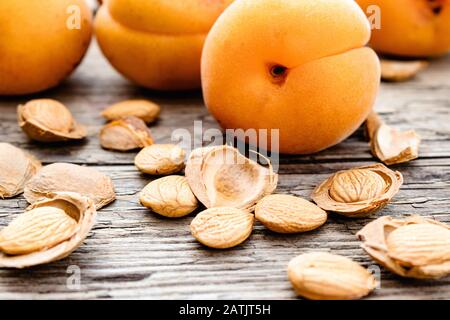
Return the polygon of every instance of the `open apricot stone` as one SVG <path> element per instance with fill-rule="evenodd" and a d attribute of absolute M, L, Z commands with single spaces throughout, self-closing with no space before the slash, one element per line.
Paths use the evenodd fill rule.
<path fill-rule="evenodd" d="M 77 193 L 60 192 L 49 194 L 27 208 L 26 212 L 15 216 L 9 225 L 0 231 L 0 268 L 24 268 L 56 261 L 67 257 L 81 245 L 91 230 L 95 222 L 96 212 L 95 206 L 92 200 Z"/>
<path fill-rule="evenodd" d="M 277 138 L 272 142 L 272 129 L 279 129 L 279 149 L 282 153 L 299 154 L 314 153 L 332 146 L 346 139 L 364 122 L 372 109 L 380 81 L 380 66 L 378 57 L 372 49 L 365 47 L 370 38 L 371 30 L 366 17 L 360 7 L 352 1 L 332 0 L 269 0 L 247 1 L 236 0 L 218 19 L 207 38 L 202 57 L 202 82 L 205 101 L 211 113 L 225 129 L 268 129 L 267 134 L 262 131 L 246 137 L 249 142 L 263 145 L 265 140 L 272 151 L 277 148 Z"/>
<path fill-rule="evenodd" d="M 318 186 L 312 193 L 312 198 L 317 205 L 324 210 L 337 213 L 349 217 L 356 218 L 365 217 L 380 210 L 385 207 L 398 192 L 403 182 L 403 177 L 401 173 L 397 171 L 393 171 L 381 164 L 375 164 L 373 165 L 340 171 L 332 175 Z"/>
<path fill-rule="evenodd" d="M 19 105 L 17 109 L 18 119 L 19 126 L 30 139 L 42 142 L 55 142 L 75 140 L 80 140 L 85 138 L 87 134 L 86 128 L 82 125 L 76 122 L 68 108 L 58 101 L 50 99 L 37 99 L 30 101 L 23 105 Z"/>

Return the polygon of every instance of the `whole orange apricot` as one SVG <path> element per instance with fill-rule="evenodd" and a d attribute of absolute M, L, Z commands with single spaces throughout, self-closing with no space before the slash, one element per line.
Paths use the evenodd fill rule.
<path fill-rule="evenodd" d="M 425 57 L 442 55 L 450 51 L 450 0 L 356 0 L 371 19 L 380 19 L 380 28 L 373 30 L 370 45 L 377 51 L 388 54 L 409 57 Z M 379 13 L 379 18 L 374 15 Z M 374 7 L 378 11 L 373 11 Z"/>
<path fill-rule="evenodd" d="M 202 77 L 204 97 L 207 107 L 224 129 L 267 129 L 269 133 L 258 140 L 267 139 L 268 147 L 274 149 L 276 145 L 270 139 L 270 129 L 279 129 L 279 150 L 284 153 L 297 154 L 307 154 L 314 153 L 334 145 L 348 137 L 364 122 L 371 110 L 379 87 L 380 77 L 379 60 L 372 49 L 364 47 L 370 37 L 370 27 L 365 15 L 353 0 L 261 0 L 255 1 L 237 0 L 219 18 L 207 38 L 202 56 Z"/>
<path fill-rule="evenodd" d="M 92 14 L 84 0 L 0 0 L 0 95 L 18 95 L 39 92 L 55 86 L 68 77 L 80 62 L 85 54 L 90 42 L 92 33 Z"/>
<path fill-rule="evenodd" d="M 207 34 L 217 18 L 232 0 L 185 0 L 181 1 L 165 0 L 107 0 L 98 12 L 95 23 L 96 36 L 104 54 L 113 66 L 127 78 L 140 85 L 151 89 L 162 90 L 180 90 L 195 89 L 200 87 L 200 62 L 203 45 Z"/>

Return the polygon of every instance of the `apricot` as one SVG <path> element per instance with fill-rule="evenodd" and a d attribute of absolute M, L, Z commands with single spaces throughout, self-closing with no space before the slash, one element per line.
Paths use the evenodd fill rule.
<path fill-rule="evenodd" d="M 200 62 L 203 45 L 207 34 L 217 18 L 232 0 L 185 0 L 181 1 L 165 0 L 140 1 L 130 0 L 110 0 L 105 2 L 98 12 L 95 23 L 95 28 L 97 39 L 104 54 L 113 66 L 126 77 L 139 85 L 156 90 L 183 90 L 200 88 Z"/>
<path fill-rule="evenodd" d="M 375 19 L 375 13 L 370 10 L 370 6 L 374 5 L 378 6 L 381 15 L 380 24 L 381 28 L 373 30 L 370 44 L 376 51 L 387 54 L 409 57 L 425 57 L 442 55 L 450 51 L 450 0 L 357 0 L 358 3 L 367 14 Z"/>
<path fill-rule="evenodd" d="M 206 106 L 224 129 L 268 129 L 267 135 L 262 134 L 257 142 L 261 144 L 261 139 L 267 139 L 268 147 L 275 149 L 275 141 L 271 141 L 270 129 L 279 129 L 279 149 L 282 153 L 299 154 L 314 153 L 339 143 L 353 133 L 363 122 L 371 111 L 380 84 L 380 67 L 378 57 L 372 49 L 364 47 L 370 37 L 370 26 L 364 14 L 357 4 L 350 0 L 263 0 L 253 1 L 237 0 L 220 17 L 208 35 L 202 56 L 202 72 L 203 90 Z"/>
<path fill-rule="evenodd" d="M 0 95 L 18 95 L 39 92 L 55 86 L 69 76 L 82 59 L 90 43 L 92 32 L 92 15 L 84 0 L 0 0 Z"/>

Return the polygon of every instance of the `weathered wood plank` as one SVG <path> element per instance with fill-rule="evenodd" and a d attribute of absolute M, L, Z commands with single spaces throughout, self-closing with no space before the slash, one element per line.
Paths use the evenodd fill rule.
<path fill-rule="evenodd" d="M 194 120 L 202 120 L 205 127 L 216 129 L 217 125 L 204 108 L 199 92 L 165 94 L 138 89 L 116 74 L 93 45 L 87 59 L 73 77 L 57 89 L 31 97 L 14 97 L 0 100 L 0 141 L 10 142 L 31 151 L 46 163 L 64 161 L 94 166 L 111 176 L 116 186 L 118 197 L 117 201 L 99 212 L 98 221 L 90 236 L 80 248 L 69 257 L 61 261 L 27 270 L 0 270 L 0 299 L 19 298 L 79 299 L 84 298 L 251 299 L 290 299 L 295 297 L 286 276 L 286 264 L 295 255 L 312 250 L 327 250 L 353 258 L 366 266 L 373 266 L 373 261 L 359 247 L 360 243 L 355 236 L 356 232 L 375 217 L 358 220 L 331 215 L 326 225 L 315 232 L 289 236 L 273 234 L 257 222 L 252 237 L 241 246 L 227 251 L 208 250 L 193 240 L 188 230 L 193 215 L 179 220 L 169 220 L 158 217 L 138 204 L 138 192 L 152 179 L 139 173 L 132 164 L 135 153 L 121 153 L 105 151 L 100 148 L 96 135 L 103 122 L 98 113 L 103 107 L 118 100 L 145 97 L 161 103 L 163 110 L 161 119 L 152 129 L 157 142 L 168 142 L 174 129 L 181 128 L 192 129 Z M 383 84 L 377 106 L 386 121 L 402 129 L 416 128 L 424 139 L 421 160 L 395 167 L 405 175 L 405 185 L 392 203 L 379 214 L 397 216 L 416 214 L 432 217 L 440 221 L 450 223 L 450 89 L 450 56 L 434 62 L 430 68 L 413 81 L 402 84 Z M 285 156 L 281 157 L 279 192 L 293 194 L 308 198 L 313 188 L 330 174 L 338 170 L 368 164 L 374 161 L 360 131 L 338 146 L 313 156 Z M 15 106 L 35 97 L 51 97 L 61 100 L 69 106 L 79 121 L 88 125 L 91 135 L 87 141 L 79 144 L 49 146 L 30 142 L 16 125 Z M 450 278 L 434 281 L 420 281 L 401 279 L 382 269 L 381 287 L 368 299 L 450 299 Z M 16 198 L 0 201 L 0 226 L 4 226 L 28 205 L 22 195 Z M 66 285 L 68 277 L 67 268 L 74 265 L 81 269 L 81 289 L 72 289 Z"/>
<path fill-rule="evenodd" d="M 67 259 L 45 266 L 34 268 L 30 271 L 0 271 L 0 298 L 9 296 L 13 293 L 23 297 L 37 297 L 39 293 L 48 298 L 75 298 L 102 297 L 125 298 L 137 297 L 154 298 L 289 298 L 293 297 L 285 272 L 287 261 L 297 254 L 312 250 L 328 250 L 351 257 L 367 266 L 373 265 L 372 261 L 359 247 L 359 242 L 355 236 L 356 232 L 372 219 L 353 220 L 331 215 L 325 227 L 311 233 L 288 236 L 274 234 L 258 223 L 250 240 L 240 247 L 225 251 L 208 250 L 199 245 L 190 235 L 189 226 L 192 216 L 178 220 L 163 219 L 138 205 L 138 191 L 152 179 L 137 172 L 133 166 L 100 166 L 97 168 L 113 178 L 118 195 L 117 201 L 100 212 L 96 226 L 84 245 Z M 413 167 L 405 166 L 399 168 L 405 176 L 405 184 L 401 192 L 381 214 L 396 216 L 415 214 L 431 216 L 440 221 L 450 223 L 450 216 L 447 210 L 450 205 L 450 164 L 444 165 L 440 161 L 418 160 Z M 306 164 L 302 165 L 293 164 L 282 166 L 279 191 L 309 197 L 313 188 L 331 172 L 362 164 L 349 162 L 345 163 Z M 382 287 L 370 299 L 387 298 L 448 298 L 449 280 L 422 282 L 400 279 L 383 270 L 382 275 Z M 0 224 L 4 225 L 16 214 L 26 207 L 26 201 L 21 197 L 0 202 Z M 82 287 L 80 291 L 73 291 L 66 288 L 67 275 L 66 268 L 71 265 L 80 266 L 82 274 Z M 422 289 L 415 293 L 417 287 Z"/>

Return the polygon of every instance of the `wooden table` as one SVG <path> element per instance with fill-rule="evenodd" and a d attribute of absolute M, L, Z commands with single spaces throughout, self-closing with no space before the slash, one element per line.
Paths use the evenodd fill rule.
<path fill-rule="evenodd" d="M 314 232 L 289 236 L 274 234 L 257 222 L 251 239 L 235 249 L 220 251 L 206 249 L 193 239 L 188 229 L 192 216 L 177 220 L 162 219 L 138 204 L 138 193 L 152 179 L 139 173 L 133 165 L 134 153 L 119 153 L 100 149 L 98 133 L 103 121 L 98 112 L 109 104 L 127 98 L 148 98 L 162 104 L 161 120 L 151 129 L 157 142 L 170 142 L 172 130 L 179 128 L 192 129 L 195 120 L 202 120 L 205 127 L 218 127 L 205 108 L 199 92 L 171 94 L 145 91 L 129 83 L 112 69 L 94 44 L 82 65 L 70 79 L 57 89 L 31 97 L 4 98 L 0 100 L 0 141 L 10 143 L 30 151 L 47 164 L 55 162 L 70 162 L 94 167 L 110 176 L 114 181 L 118 197 L 114 203 L 99 212 L 97 224 L 84 244 L 68 258 L 58 262 L 25 270 L 0 270 L 0 298 L 5 299 L 155 298 L 160 299 L 288 299 L 295 298 L 286 274 L 287 263 L 293 256 L 313 250 L 326 250 L 352 258 L 366 266 L 375 265 L 361 248 L 354 234 L 375 217 L 357 220 L 331 215 L 326 225 Z M 414 214 L 429 216 L 443 222 L 450 223 L 450 56 L 433 62 L 432 66 L 415 80 L 401 84 L 383 84 L 376 107 L 387 122 L 401 129 L 416 128 L 423 138 L 420 160 L 396 167 L 404 174 L 405 184 L 392 203 L 378 215 L 400 216 Z M 356 134 L 336 147 L 312 156 L 290 156 L 281 158 L 279 192 L 292 194 L 308 198 L 314 187 L 336 170 L 369 164 L 375 162 L 360 129 Z M 68 105 L 78 120 L 89 127 L 90 136 L 84 143 L 50 146 L 30 142 L 16 124 L 16 106 L 38 96 L 58 99 Z M 421 281 L 402 279 L 382 269 L 381 286 L 367 299 L 450 299 L 450 278 L 434 281 Z M 3 226 L 28 206 L 22 195 L 10 200 L 0 200 L 0 225 Z M 80 287 L 66 286 L 74 267 L 81 271 Z"/>

